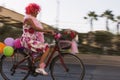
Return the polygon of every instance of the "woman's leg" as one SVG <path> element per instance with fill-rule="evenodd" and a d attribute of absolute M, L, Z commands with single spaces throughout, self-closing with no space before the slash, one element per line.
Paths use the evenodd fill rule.
<path fill-rule="evenodd" d="M 43 53 L 42 57 L 41 55 L 40 63 L 39 67 L 44 69 L 45 67 L 45 60 L 46 60 L 50 50 L 50 48 L 47 48 L 45 52 L 46 53 Z"/>
<path fill-rule="evenodd" d="M 43 74 L 44 75 L 48 75 L 48 74 L 44 69 L 46 65 L 45 64 L 45 60 L 46 60 L 50 49 L 48 47 L 45 52 L 44 54 L 43 52 L 43 56 L 42 54 L 40 61 L 39 68 L 36 69 L 36 72 L 39 73 Z"/>

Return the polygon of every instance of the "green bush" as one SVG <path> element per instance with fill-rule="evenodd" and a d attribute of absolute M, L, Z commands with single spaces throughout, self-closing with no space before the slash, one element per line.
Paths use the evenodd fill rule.
<path fill-rule="evenodd" d="M 112 33 L 105 31 L 96 31 L 95 34 L 95 41 L 103 46 L 109 46 L 111 43 L 111 41 L 114 35 Z"/>
<path fill-rule="evenodd" d="M 22 29 L 11 26 L 7 25 L 4 26 L 0 28 L 0 41 L 3 42 L 5 38 L 10 37 L 15 38 L 13 39 L 20 37 L 22 33 Z"/>

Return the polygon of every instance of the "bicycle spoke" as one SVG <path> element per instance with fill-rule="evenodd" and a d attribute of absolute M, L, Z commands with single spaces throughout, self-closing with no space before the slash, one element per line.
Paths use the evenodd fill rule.
<path fill-rule="evenodd" d="M 56 58 L 55 57 L 52 64 L 52 68 L 51 73 L 53 80 L 73 80 L 73 79 L 76 80 L 82 80 L 84 76 L 85 70 L 84 71 L 84 66 L 80 59 L 77 57 L 71 54 L 62 54 L 63 59 L 64 63 L 64 66 L 63 66 L 63 63 L 61 63 L 61 60 L 58 55 Z M 66 66 L 66 67 L 67 68 L 63 67 Z M 66 68 L 67 70 L 65 70 Z M 64 76 L 64 79 L 63 78 Z"/>
<path fill-rule="evenodd" d="M 18 62 L 19 62 L 25 58 L 25 55 L 21 53 L 17 52 L 16 52 L 13 57 L 8 57 L 2 56 L 1 61 L 0 65 L 1 63 L 1 67 L 0 67 L 1 69 L 1 73 L 2 77 L 6 80 L 14 80 L 14 79 L 16 76 L 19 77 L 17 80 L 22 80 L 29 75 L 29 67 L 28 69 L 29 63 L 28 65 L 29 61 L 28 63 L 29 60 L 27 59 L 22 62 L 18 64 Z"/>

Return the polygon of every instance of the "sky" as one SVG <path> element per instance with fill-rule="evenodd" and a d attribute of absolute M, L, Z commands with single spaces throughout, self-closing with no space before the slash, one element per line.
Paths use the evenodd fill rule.
<path fill-rule="evenodd" d="M 37 15 L 37 19 L 49 25 L 51 25 L 60 29 L 72 29 L 77 31 L 78 32 L 85 33 L 91 30 L 90 29 L 89 21 L 84 19 L 85 16 L 91 11 L 95 11 L 98 15 L 103 13 L 106 10 L 110 10 L 114 11 L 112 12 L 115 16 L 119 16 L 120 14 L 120 0 L 6 0 L 0 0 L 0 6 L 3 6 L 7 8 L 15 11 L 24 15 L 25 15 L 25 8 L 28 4 L 33 2 L 38 4 L 40 5 L 42 9 L 38 16 Z M 99 30 L 105 30 L 105 19 L 103 18 L 101 18 L 97 20 L 99 21 L 94 21 L 94 27 L 93 25 L 94 31 Z M 110 31 L 112 32 L 116 32 L 116 23 L 115 23 L 111 21 L 110 24 Z M 58 23 L 56 23 L 56 20 L 58 20 Z M 59 5 L 58 2 L 58 1 L 59 1 Z"/>

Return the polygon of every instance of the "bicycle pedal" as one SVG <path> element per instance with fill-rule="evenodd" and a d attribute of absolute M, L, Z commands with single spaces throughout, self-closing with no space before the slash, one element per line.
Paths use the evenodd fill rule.
<path fill-rule="evenodd" d="M 38 73 L 34 72 L 30 74 L 34 77 L 35 77 L 39 75 Z"/>

